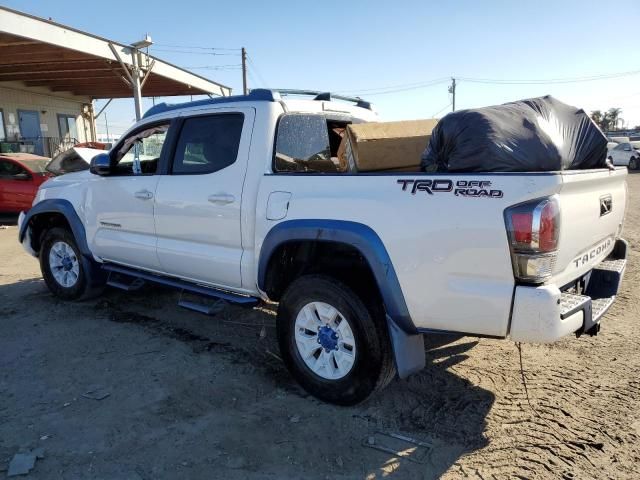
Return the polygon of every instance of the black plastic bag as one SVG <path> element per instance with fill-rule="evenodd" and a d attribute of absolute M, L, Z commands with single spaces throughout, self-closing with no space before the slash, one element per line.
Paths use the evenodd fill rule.
<path fill-rule="evenodd" d="M 577 169 L 606 168 L 607 138 L 584 111 L 565 104 L 550 96 L 546 96 L 501 105 L 453 112 L 442 118 L 434 129 L 429 144 L 422 157 L 421 167 L 424 172 L 494 172 L 553 171 Z"/>

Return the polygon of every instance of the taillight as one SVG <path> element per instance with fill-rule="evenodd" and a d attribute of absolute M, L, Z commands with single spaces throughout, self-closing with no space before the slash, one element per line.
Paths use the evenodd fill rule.
<path fill-rule="evenodd" d="M 514 206 L 505 210 L 505 219 L 511 251 L 514 274 L 517 279 L 528 282 L 537 283 L 542 283 L 551 276 L 556 259 L 559 234 L 559 207 L 556 197 L 551 197 L 540 200 L 535 200 Z"/>

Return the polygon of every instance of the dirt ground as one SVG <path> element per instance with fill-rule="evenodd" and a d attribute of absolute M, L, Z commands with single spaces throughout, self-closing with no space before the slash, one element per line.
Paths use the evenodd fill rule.
<path fill-rule="evenodd" d="M 523 388 L 517 348 L 511 341 L 441 337 L 427 339 L 427 369 L 406 381 L 395 380 L 385 391 L 360 406 L 348 408 L 326 405 L 305 394 L 291 379 L 278 357 L 273 312 L 230 307 L 214 318 L 177 308 L 178 293 L 150 287 L 135 294 L 108 290 L 102 298 L 84 303 L 63 303 L 50 296 L 41 278 L 37 261 L 23 252 L 16 241 L 16 226 L 0 230 L 0 470 L 5 470 L 14 454 L 42 447 L 45 453 L 28 476 L 33 479 L 284 478 L 326 479 L 395 478 L 530 478 L 601 479 L 640 478 L 640 327 L 638 321 L 640 290 L 636 288 L 640 274 L 640 174 L 629 176 L 630 197 L 625 233 L 632 250 L 620 297 L 604 320 L 599 337 L 568 338 L 553 345 L 524 345 L 522 352 L 530 403 Z M 368 447 L 373 435 L 376 445 L 403 451 L 403 457 Z M 431 446 L 418 446 L 383 434 L 403 434 Z"/>

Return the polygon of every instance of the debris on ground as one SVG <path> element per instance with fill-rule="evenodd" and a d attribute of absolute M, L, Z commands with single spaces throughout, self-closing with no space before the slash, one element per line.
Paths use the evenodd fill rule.
<path fill-rule="evenodd" d="M 424 464 L 428 462 L 432 448 L 432 443 L 417 440 L 406 435 L 390 432 L 377 432 L 373 435 L 370 435 L 361 441 L 363 446 L 391 454 L 398 458 L 403 458 L 411 461 L 415 463 Z"/>
<path fill-rule="evenodd" d="M 36 460 L 44 458 L 44 449 L 38 448 L 29 452 L 23 453 L 16 453 L 12 458 L 9 464 L 7 475 L 9 477 L 23 475 L 27 475 L 35 466 Z"/>
<path fill-rule="evenodd" d="M 289 420 L 292 423 L 299 423 L 300 421 L 300 416 L 298 415 L 294 415 L 290 417 Z"/>
<path fill-rule="evenodd" d="M 102 400 L 110 396 L 110 392 L 103 387 L 96 387 L 82 394 L 82 397 L 89 399 L 98 400 Z"/>

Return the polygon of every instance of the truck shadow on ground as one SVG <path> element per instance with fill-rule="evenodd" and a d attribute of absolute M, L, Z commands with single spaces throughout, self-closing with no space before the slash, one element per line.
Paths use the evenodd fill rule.
<path fill-rule="evenodd" d="M 108 309 L 112 321 L 139 324 L 168 336 L 190 344 L 194 351 L 199 353 L 224 354 L 234 363 L 243 365 L 242 371 L 248 376 L 259 375 L 262 381 L 273 384 L 275 388 L 305 400 L 303 409 L 328 408 L 350 426 L 351 434 L 360 445 L 360 453 L 366 458 L 380 462 L 378 467 L 367 472 L 386 477 L 390 474 L 422 478 L 438 478 L 461 457 L 486 446 L 488 442 L 484 434 L 487 416 L 495 400 L 493 393 L 456 374 L 452 368 L 468 358 L 468 352 L 478 344 L 476 340 L 450 335 L 436 335 L 425 337 L 426 369 L 406 380 L 395 379 L 387 388 L 362 404 L 354 407 L 341 407 L 327 406 L 309 395 L 294 382 L 279 358 L 279 352 L 275 337 L 275 305 L 253 310 L 230 306 L 212 319 L 189 311 L 183 315 L 194 320 L 177 326 L 151 316 L 137 314 L 135 305 L 140 297 L 110 291 L 95 307 Z M 178 295 L 170 290 L 159 291 L 155 286 L 149 289 L 143 305 L 155 304 L 167 309 L 168 296 L 177 299 Z M 426 447 L 388 437 L 389 433 L 402 435 L 431 446 Z M 119 312 L 112 307 L 116 304 L 123 306 Z M 375 445 L 367 445 L 372 436 Z M 402 452 L 403 456 L 394 454 L 389 451 Z M 315 418 L 312 423 L 323 421 Z M 336 451 L 342 450 L 337 444 Z"/>
<path fill-rule="evenodd" d="M 278 448 L 278 458 L 297 458 L 300 463 L 291 466 L 291 472 L 304 473 L 306 478 L 325 478 L 327 474 L 359 478 L 368 476 L 402 478 L 438 478 L 461 457 L 484 447 L 488 443 L 484 434 L 487 415 L 496 399 L 493 393 L 476 385 L 454 372 L 452 368 L 465 360 L 478 342 L 451 336 L 432 336 L 426 342 L 427 368 L 407 380 L 394 380 L 386 389 L 362 404 L 352 407 L 339 407 L 325 404 L 306 394 L 292 379 L 281 362 L 275 337 L 275 318 L 273 306 L 251 310 L 229 306 L 213 318 L 180 309 L 175 305 L 179 294 L 163 288 L 147 287 L 137 294 L 123 293 L 108 289 L 99 299 L 66 305 L 48 295 L 43 282 L 37 279 L 0 286 L 0 299 L 7 299 L 0 314 L 23 315 L 26 303 L 34 311 L 42 312 L 37 320 L 41 322 L 65 321 L 45 314 L 53 309 L 63 308 L 72 315 L 137 326 L 146 330 L 155 338 L 173 339 L 188 345 L 196 356 L 211 356 L 215 362 L 227 365 L 229 378 L 200 379 L 208 384 L 220 382 L 219 387 L 242 399 L 240 411 L 228 410 L 226 419 L 232 430 L 261 432 L 246 438 L 244 447 L 252 452 L 254 465 L 262 465 L 255 473 L 274 470 L 276 460 L 267 453 L 274 448 Z M 208 386 L 183 393 L 185 405 L 176 410 L 158 406 L 158 412 L 163 412 L 159 421 L 176 422 L 186 407 L 192 417 L 200 415 L 205 418 L 221 407 L 219 400 L 206 396 Z M 279 433 L 280 437 L 271 440 L 275 446 L 266 448 L 261 442 L 270 435 L 269 429 L 297 423 L 296 417 L 304 420 L 306 434 Z M 244 390 L 256 385 L 261 394 L 250 400 Z M 260 412 L 253 424 L 247 425 L 247 412 Z M 136 431 L 142 434 L 147 420 L 142 416 Z M 307 442 L 321 443 L 316 451 L 308 451 Z M 217 442 L 216 432 L 211 432 L 209 441 Z M 398 434 L 405 436 L 408 440 L 392 436 Z M 171 390 L 182 387 L 167 385 Z"/>

